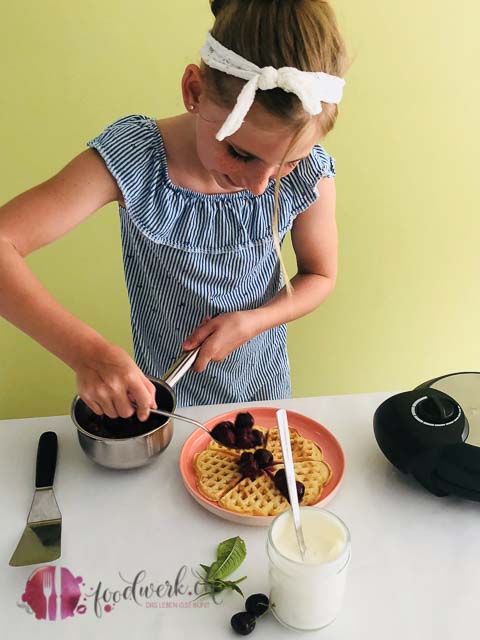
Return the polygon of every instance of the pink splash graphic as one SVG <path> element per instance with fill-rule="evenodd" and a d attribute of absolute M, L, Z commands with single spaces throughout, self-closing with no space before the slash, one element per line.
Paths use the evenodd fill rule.
<path fill-rule="evenodd" d="M 57 566 L 45 566 L 37 569 L 32 573 L 26 584 L 25 591 L 22 596 L 22 601 L 27 603 L 33 611 L 37 619 L 52 620 L 59 620 L 74 616 L 77 605 L 81 595 L 79 584 L 82 583 L 83 577 L 74 577 L 68 569 Z"/>
<path fill-rule="evenodd" d="M 108 604 L 104 607 L 105 612 L 109 613 L 110 611 L 111 613 L 112 607 L 112 606 Z"/>

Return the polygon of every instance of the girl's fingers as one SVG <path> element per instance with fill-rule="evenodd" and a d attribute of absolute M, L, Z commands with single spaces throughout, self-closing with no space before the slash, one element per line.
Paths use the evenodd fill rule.
<path fill-rule="evenodd" d="M 201 348 L 195 361 L 192 368 L 195 372 L 200 373 L 204 371 L 209 363 L 212 359 L 214 354 L 214 348 L 213 339 L 206 339 L 203 343 Z"/>
<path fill-rule="evenodd" d="M 150 408 L 156 408 L 152 406 L 152 391 L 141 381 L 139 380 L 129 386 L 129 395 L 132 401 L 136 406 L 136 410 L 137 416 L 140 421 L 144 421 L 150 416 Z"/>
<path fill-rule="evenodd" d="M 87 402 L 86 400 L 82 398 L 89 408 L 97 415 L 103 415 L 104 413 L 103 409 L 100 404 L 96 402 L 91 400 Z"/>
<path fill-rule="evenodd" d="M 197 373 L 201 373 L 205 370 L 207 366 L 210 361 L 210 358 L 206 356 L 202 357 L 198 356 L 192 368 Z"/>
<path fill-rule="evenodd" d="M 156 397 L 156 388 L 155 386 L 149 379 L 145 378 L 144 380 L 144 384 L 149 394 L 151 399 L 149 407 L 154 409 L 157 408 Z"/>
<path fill-rule="evenodd" d="M 199 346 L 215 331 L 215 327 L 209 321 L 199 327 L 186 339 L 182 345 L 183 350 L 190 350 L 195 348 Z"/>
<path fill-rule="evenodd" d="M 103 413 L 108 417 L 113 419 L 119 417 L 117 412 L 112 402 L 106 399 L 102 399 L 100 402 L 103 410 Z"/>
<path fill-rule="evenodd" d="M 157 408 L 156 397 L 156 389 L 155 385 L 146 378 L 142 382 L 146 391 L 150 398 L 150 402 L 148 406 L 151 410 Z M 128 390 L 127 395 L 134 408 L 136 408 L 136 402 L 134 397 L 130 391 Z"/>
<path fill-rule="evenodd" d="M 113 397 L 112 401 L 119 417 L 128 418 L 132 416 L 134 412 L 134 408 L 129 400 L 128 395 L 124 393 L 118 393 Z"/>

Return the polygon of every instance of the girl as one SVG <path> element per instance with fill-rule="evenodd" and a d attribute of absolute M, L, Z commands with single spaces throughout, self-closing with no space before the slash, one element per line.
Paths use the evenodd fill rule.
<path fill-rule="evenodd" d="M 331 7 L 322 0 L 214 0 L 211 6 L 216 20 L 201 52 L 201 65 L 188 64 L 181 83 L 186 113 L 159 121 L 138 114 L 119 119 L 88 143 L 88 148 L 49 180 L 15 198 L 0 209 L 0 313 L 56 355 L 75 371 L 79 396 L 99 415 L 129 417 L 135 410 L 142 421 L 155 406 L 154 387 L 145 375 L 158 377 L 166 371 L 181 349 L 201 348 L 193 369 L 177 384 L 178 405 L 252 401 L 288 397 L 290 390 L 285 324 L 314 310 L 333 289 L 336 273 L 336 246 L 334 162 L 317 142 L 333 127 L 344 83 L 345 51 Z M 112 200 L 119 203 L 124 269 L 130 303 L 135 360 L 61 307 L 41 285 L 27 267 L 23 257 L 58 238 Z M 290 229 L 298 270 L 290 285 L 281 260 L 280 245 Z"/>

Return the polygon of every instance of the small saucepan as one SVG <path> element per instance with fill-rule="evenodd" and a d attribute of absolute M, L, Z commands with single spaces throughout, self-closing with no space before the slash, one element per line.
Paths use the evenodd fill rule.
<path fill-rule="evenodd" d="M 144 422 L 140 422 L 136 417 L 111 419 L 105 416 L 97 416 L 77 394 L 72 402 L 71 417 L 76 427 L 80 446 L 88 457 L 100 465 L 114 469 L 129 469 L 143 466 L 152 462 L 169 444 L 173 435 L 173 422 L 171 418 L 153 414 Z M 158 407 L 169 412 L 174 412 L 176 405 L 176 397 L 172 387 L 176 384 L 191 367 L 196 360 L 200 347 L 184 353 L 160 379 L 149 377 L 156 389 L 156 402 Z"/>

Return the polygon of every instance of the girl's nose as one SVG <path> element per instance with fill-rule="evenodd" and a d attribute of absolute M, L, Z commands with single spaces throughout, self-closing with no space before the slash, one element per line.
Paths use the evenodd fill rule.
<path fill-rule="evenodd" d="M 246 186 L 249 191 L 254 195 L 261 195 L 267 188 L 270 180 L 275 179 L 275 173 L 272 168 L 261 171 L 257 171 L 249 176 L 246 181 Z"/>

